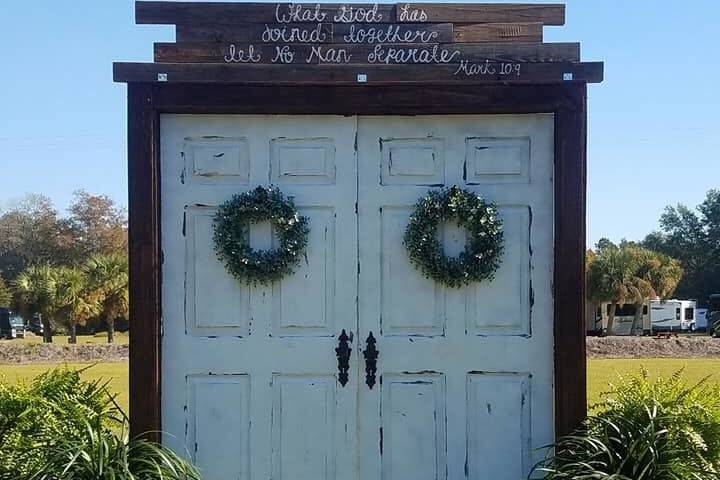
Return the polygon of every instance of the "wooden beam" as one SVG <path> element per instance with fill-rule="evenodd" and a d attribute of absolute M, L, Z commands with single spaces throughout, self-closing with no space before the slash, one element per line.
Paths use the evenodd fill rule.
<path fill-rule="evenodd" d="M 390 86 L 332 86 L 324 85 L 284 86 L 250 85 L 239 87 L 234 85 L 184 84 L 155 84 L 154 108 L 163 113 L 200 114 L 282 114 L 385 115 L 500 114 L 552 113 L 561 105 L 573 106 L 567 95 L 573 85 L 563 84 L 537 85 L 453 85 L 451 89 L 446 86 L 426 85 L 409 87 L 404 85 Z"/>
<path fill-rule="evenodd" d="M 443 50 L 448 52 L 444 57 L 456 62 L 461 58 L 474 62 L 578 62 L 580 58 L 580 43 L 471 43 L 382 45 L 346 44 L 299 45 L 240 43 L 154 43 L 154 61 L 162 63 L 261 63 L 265 64 L 278 63 L 280 59 L 279 54 L 285 51 L 288 63 L 302 63 L 393 64 L 399 63 L 414 64 L 432 64 L 443 57 Z"/>
<path fill-rule="evenodd" d="M 135 7 L 135 19 L 137 24 L 179 24 L 266 23 L 283 22 L 294 23 L 302 21 L 311 23 L 326 22 L 363 23 L 370 21 L 377 23 L 389 23 L 395 21 L 395 4 L 318 4 L 266 3 L 187 2 L 137 1 Z"/>
<path fill-rule="evenodd" d="M 565 25 L 565 4 L 522 4 L 518 3 L 498 4 L 467 3 L 463 4 L 455 3 L 411 3 L 409 4 L 398 4 L 396 13 L 398 21 L 426 22 L 477 23 L 502 23 L 539 22 L 545 25 Z"/>
<path fill-rule="evenodd" d="M 325 65 L 197 64 L 169 63 L 165 64 L 143 63 L 114 63 L 114 80 L 120 82 L 159 82 L 185 83 L 265 84 L 270 85 L 400 85 L 425 84 L 442 85 L 465 84 L 546 84 L 568 82 L 582 82 L 591 83 L 602 82 L 604 65 L 600 62 L 574 63 L 461 63 L 451 65 Z"/>
<path fill-rule="evenodd" d="M 534 42 L 541 43 L 543 39 L 543 23 L 518 23 L 514 24 L 504 23 L 489 23 L 487 24 L 455 25 L 453 33 L 455 42 Z"/>
<path fill-rule="evenodd" d="M 133 437 L 141 434 L 147 439 L 158 441 L 161 422 L 160 400 L 161 396 L 161 292 L 160 287 L 161 267 L 160 219 L 159 144 L 159 117 L 153 105 L 153 86 L 148 84 L 128 85 L 128 183 L 129 205 L 129 312 L 134 321 L 130 342 L 130 372 L 129 379 L 131 415 L 130 422 L 130 432 Z"/>
<path fill-rule="evenodd" d="M 434 3 L 386 4 L 313 4 L 303 5 L 284 3 L 167 2 L 148 1 L 137 1 L 135 11 L 137 24 L 181 24 L 262 23 L 286 22 L 290 23 L 305 22 L 313 23 L 324 22 L 360 23 L 370 22 L 377 23 L 408 22 L 495 23 L 539 22 L 547 25 L 563 25 L 565 21 L 565 6 L 561 4 L 440 4 Z"/>
<path fill-rule="evenodd" d="M 571 85 L 568 90 L 574 98 L 572 103 L 560 106 L 555 110 L 555 164 L 554 183 L 555 187 L 554 266 L 554 340 L 556 437 L 570 434 L 587 415 L 585 291 L 586 215 L 586 185 L 587 93 L 586 85 Z"/>

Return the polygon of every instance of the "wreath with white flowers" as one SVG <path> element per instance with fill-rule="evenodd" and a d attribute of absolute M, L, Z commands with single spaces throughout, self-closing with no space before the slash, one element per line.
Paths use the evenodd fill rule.
<path fill-rule="evenodd" d="M 495 273 L 500 266 L 504 245 L 502 222 L 499 218 L 496 205 L 485 201 L 481 196 L 454 186 L 430 192 L 416 203 L 404 236 L 404 244 L 407 248 L 410 260 L 427 278 L 431 278 L 449 287 L 458 288 L 476 282 L 493 279 Z M 455 221 L 459 227 L 464 227 L 468 232 L 465 250 L 456 257 L 450 257 L 445 254 L 437 234 L 440 223 Z"/>
<path fill-rule="evenodd" d="M 213 239 L 218 259 L 224 263 L 228 271 L 237 279 L 248 284 L 270 284 L 293 272 L 305 251 L 309 229 L 307 218 L 299 215 L 293 201 L 287 198 L 276 188 L 267 188 L 260 186 L 251 191 L 234 195 L 231 199 L 220 205 L 214 218 L 214 230 Z M 249 228 L 251 224 L 269 220 L 278 239 L 278 247 L 271 250 L 254 250 L 249 243 Z"/>

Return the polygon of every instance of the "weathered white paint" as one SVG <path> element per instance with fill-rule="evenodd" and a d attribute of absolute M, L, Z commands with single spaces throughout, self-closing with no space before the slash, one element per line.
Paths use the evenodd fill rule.
<path fill-rule="evenodd" d="M 553 435 L 552 342 L 552 194 L 553 122 L 552 115 L 405 117 L 266 116 L 161 116 L 163 276 L 163 441 L 181 451 L 184 447 L 211 480 L 311 480 L 472 479 L 515 480 L 525 475 Z M 471 189 L 497 202 L 505 224 L 506 251 L 495 281 L 451 291 L 423 277 L 409 263 L 401 240 L 413 204 L 433 186 L 455 184 Z M 247 287 L 230 278 L 212 250 L 212 216 L 217 205 L 238 192 L 269 183 L 279 186 L 311 221 L 307 256 L 295 274 L 270 287 Z M 337 381 L 336 339 L 342 329 L 353 335 L 350 380 L 343 389 Z M 371 391 L 366 385 L 362 351 L 369 331 L 378 339 L 378 382 Z M 449 224 L 441 231 L 448 254 L 456 254 L 464 247 L 465 231 Z M 252 227 L 249 240 L 256 249 L 274 245 L 269 223 Z"/>
<path fill-rule="evenodd" d="M 553 217 L 553 117 L 549 115 L 519 116 L 467 116 L 361 117 L 358 122 L 359 202 L 359 327 L 357 337 L 364 340 L 371 330 L 378 341 L 378 372 L 383 384 L 371 390 L 361 384 L 359 390 L 360 480 L 430 479 L 435 480 L 517 480 L 526 475 L 531 465 L 544 454 L 539 448 L 553 441 L 553 307 L 552 303 Z M 431 184 L 442 178 L 445 185 L 461 185 L 498 203 L 505 226 L 505 255 L 495 280 L 454 291 L 421 276 L 408 262 L 402 238 L 413 204 L 428 191 L 427 182 L 386 184 L 383 180 L 389 155 L 383 150 L 398 143 L 435 152 L 436 166 L 431 170 L 426 155 L 420 157 Z M 484 167 L 468 145 L 528 145 L 527 174 L 511 184 L 508 177 L 491 183 L 498 166 Z M 450 224 L 442 232 L 447 253 L 458 253 L 464 246 L 465 232 Z M 418 180 L 418 169 L 398 173 Z M 515 162 L 507 171 L 518 170 Z"/>
<path fill-rule="evenodd" d="M 348 332 L 356 330 L 357 273 L 355 119 L 342 117 L 215 116 L 166 116 L 161 117 L 163 276 L 163 417 L 164 441 L 182 452 L 186 442 L 190 455 L 206 471 L 208 480 L 292 479 L 355 479 L 357 375 L 343 389 L 335 380 L 337 335 L 344 327 Z M 212 215 L 215 208 L 234 194 L 258 185 L 268 185 L 271 178 L 311 221 L 307 256 L 293 276 L 271 287 L 245 287 L 230 277 L 212 250 Z M 185 169 L 187 146 L 203 140 L 234 139 L 223 141 L 222 151 L 228 150 L 227 143 L 246 141 L 248 154 L 247 171 L 240 175 L 224 163 L 202 182 L 189 181 Z M 268 224 L 259 224 L 251 230 L 251 244 L 256 248 L 270 248 L 272 235 Z M 228 183 L 228 175 L 238 181 Z"/>

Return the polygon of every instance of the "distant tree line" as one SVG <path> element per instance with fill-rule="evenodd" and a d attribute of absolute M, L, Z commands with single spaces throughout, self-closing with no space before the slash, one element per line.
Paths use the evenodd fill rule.
<path fill-rule="evenodd" d="M 720 190 L 713 189 L 707 192 L 705 200 L 693 210 L 682 204 L 667 207 L 660 219 L 660 230 L 649 234 L 642 243 L 644 247 L 663 253 L 679 260 L 685 273 L 676 290 L 676 296 L 696 299 L 705 304 L 711 294 L 720 293 Z"/>
<path fill-rule="evenodd" d="M 60 216 L 48 197 L 37 194 L 30 194 L 0 213 L 0 305 L 18 309 L 27 317 L 40 313 L 43 322 L 45 341 L 52 341 L 52 328 L 64 327 L 68 330 L 71 342 L 75 342 L 77 326 L 90 323 L 107 325 L 108 341 L 112 342 L 115 321 L 128 317 L 127 213 L 106 195 L 94 195 L 80 189 L 75 194 L 66 216 Z"/>
<path fill-rule="evenodd" d="M 683 298 L 698 300 L 701 305 L 706 303 L 711 294 L 720 292 L 720 190 L 710 190 L 702 203 L 694 211 L 681 204 L 667 207 L 660 219 L 660 230 L 651 233 L 641 242 L 622 241 L 617 245 L 604 238 L 599 241 L 593 250 L 589 250 L 586 257 L 588 299 L 593 305 L 609 302 L 607 332 L 612 332 L 616 309 L 627 304 L 634 304 L 636 315 L 630 332 L 635 332 L 642 315 L 642 306 L 647 299 L 657 298 L 666 299 L 673 295 Z"/>

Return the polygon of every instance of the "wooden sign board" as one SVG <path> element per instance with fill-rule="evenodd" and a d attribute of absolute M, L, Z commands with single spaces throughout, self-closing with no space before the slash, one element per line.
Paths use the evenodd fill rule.
<path fill-rule="evenodd" d="M 543 43 L 543 26 L 565 23 L 565 6 L 557 4 L 438 4 L 432 3 L 366 4 L 150 2 L 136 2 L 136 23 L 173 24 L 176 28 L 176 42 L 155 44 L 155 64 L 117 64 L 115 71 L 117 81 L 139 81 L 253 83 L 356 84 L 460 83 L 508 83 L 600 82 L 603 76 L 601 63 L 580 63 L 580 48 L 578 43 Z"/>

